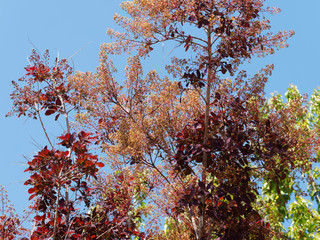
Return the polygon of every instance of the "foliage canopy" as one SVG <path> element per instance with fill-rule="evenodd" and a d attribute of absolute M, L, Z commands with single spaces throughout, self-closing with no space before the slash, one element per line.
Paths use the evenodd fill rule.
<path fill-rule="evenodd" d="M 13 110 L 8 115 L 26 116 L 39 120 L 49 143 L 27 164 L 31 175 L 24 185 L 29 185 L 30 200 L 35 199 L 33 206 L 35 227 L 30 234 L 32 239 L 132 239 L 218 239 L 222 240 L 243 239 L 313 239 L 318 236 L 319 210 L 310 207 L 310 202 L 305 196 L 306 192 L 312 201 L 319 204 L 319 187 L 316 181 L 320 173 L 317 167 L 319 146 L 319 90 L 315 91 L 309 102 L 299 92 L 295 86 L 290 86 L 284 99 L 278 94 L 267 100 L 264 95 L 264 87 L 273 69 L 273 65 L 266 66 L 251 77 L 243 68 L 243 64 L 256 57 L 263 57 L 287 46 L 286 40 L 293 35 L 293 31 L 272 34 L 267 16 L 278 13 L 279 9 L 264 6 L 265 0 L 220 0 L 214 1 L 200 0 L 134 0 L 121 3 L 126 15 L 122 16 L 115 14 L 114 19 L 124 30 L 124 34 L 108 29 L 108 33 L 115 41 L 101 46 L 100 63 L 95 72 L 73 72 L 66 60 L 57 59 L 51 65 L 48 51 L 42 56 L 33 50 L 26 75 L 13 84 L 15 89 L 11 96 L 13 100 Z M 153 53 L 158 45 L 172 43 L 183 49 L 165 66 L 168 76 L 163 76 L 154 70 L 144 73 L 143 64 Z M 43 119 L 53 115 L 55 122 L 64 117 L 66 131 L 58 138 L 60 142 L 56 145 L 48 136 Z M 128 55 L 123 79 L 119 80 L 112 59 L 119 54 Z M 100 159 L 91 149 L 94 144 L 102 150 Z M 98 170 L 106 165 L 113 171 L 108 174 Z M 291 225 L 287 230 L 283 226 L 284 220 L 291 220 Z M 305 192 L 300 185 L 304 180 L 308 184 Z M 2 221 L 2 229 L 9 228 Z M 76 120 L 72 125 L 71 116 Z"/>

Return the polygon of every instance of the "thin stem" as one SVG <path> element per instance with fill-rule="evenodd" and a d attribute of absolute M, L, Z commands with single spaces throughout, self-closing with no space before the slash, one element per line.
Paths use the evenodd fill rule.
<path fill-rule="evenodd" d="M 311 184 L 315 192 L 317 190 L 316 187 L 316 185 L 314 180 L 311 175 L 310 177 L 309 175 L 309 179 L 311 180 Z M 320 202 L 320 198 L 318 194 L 316 194 L 316 197 L 319 204 Z"/>
<path fill-rule="evenodd" d="M 36 105 L 35 103 L 35 108 L 36 112 L 41 124 L 42 128 L 49 143 L 52 148 L 54 148 L 54 147 L 48 135 L 45 127 L 40 114 L 39 110 Z"/>
<path fill-rule="evenodd" d="M 67 133 L 70 133 L 70 126 L 68 114 L 65 103 L 63 97 L 59 94 L 58 96 L 61 102 L 63 109 L 63 113 L 66 121 Z M 66 204 L 67 204 L 69 210 L 69 186 L 68 182 L 65 187 Z M 69 220 L 70 216 L 69 215 L 69 211 L 68 211 L 66 215 L 66 222 L 67 226 L 69 224 Z M 69 147 L 68 149 L 69 155 L 68 153 L 68 157 L 71 157 L 72 151 L 71 147 Z"/>
<path fill-rule="evenodd" d="M 211 66 L 212 56 L 212 47 L 211 32 L 211 28 L 209 25 L 207 32 L 207 40 L 208 44 L 207 48 L 208 58 L 208 70 L 207 87 L 206 91 L 205 110 L 205 118 L 204 135 L 203 144 L 205 144 L 206 143 L 208 139 L 208 135 L 210 107 L 211 85 L 213 81 L 213 70 Z M 199 217 L 199 234 L 198 238 L 200 239 L 204 237 L 205 235 L 204 231 L 205 231 L 204 227 L 205 223 L 205 215 L 203 210 Z M 203 162 L 202 177 L 202 181 L 206 186 L 207 171 L 208 153 L 204 151 L 203 156 Z M 205 206 L 205 197 L 203 196 L 202 195 L 201 200 L 202 206 Z"/>
<path fill-rule="evenodd" d="M 196 219 L 194 212 L 194 210 L 192 206 L 189 210 L 191 221 L 192 224 L 194 229 L 195 234 L 198 240 L 199 238 L 200 240 L 199 234 L 201 234 L 197 231 L 197 227 L 195 219 Z"/>
<path fill-rule="evenodd" d="M 70 133 L 70 124 L 68 114 L 69 113 L 66 106 L 65 102 L 62 95 L 58 93 L 58 97 L 61 103 L 62 110 L 61 111 L 65 118 L 67 130 L 67 133 Z M 65 189 L 65 196 L 67 207 L 69 204 L 69 184 L 66 184 Z M 66 223 L 68 226 L 69 222 L 69 212 L 67 212 L 66 215 Z M 57 87 L 57 83 L 55 79 L 53 78 L 51 78 L 51 80 L 53 83 L 55 87 Z M 71 157 L 72 151 L 71 147 L 69 147 L 68 150 L 69 152 L 68 157 Z"/>
<path fill-rule="evenodd" d="M 52 239 L 55 240 L 56 240 L 57 228 L 57 223 L 58 213 L 58 209 L 60 194 L 60 190 L 61 186 L 59 184 L 57 192 L 56 205 L 55 209 L 54 224 L 53 234 Z"/>

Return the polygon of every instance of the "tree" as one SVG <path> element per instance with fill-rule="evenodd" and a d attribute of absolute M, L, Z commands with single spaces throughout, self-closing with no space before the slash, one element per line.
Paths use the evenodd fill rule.
<path fill-rule="evenodd" d="M 181 218 L 189 227 L 190 237 L 198 239 L 217 237 L 222 239 L 243 238 L 261 238 L 267 230 L 258 212 L 251 209 L 255 200 L 254 185 L 252 179 L 254 175 L 262 174 L 277 179 L 278 175 L 275 170 L 276 160 L 265 152 L 267 147 L 277 155 L 284 151 L 287 157 L 289 152 L 280 149 L 286 139 L 275 131 L 274 120 L 269 120 L 260 110 L 264 104 L 262 93 L 267 78 L 273 66 L 269 66 L 251 79 L 250 83 L 245 83 L 246 72 L 238 70 L 242 63 L 254 56 L 263 56 L 274 52 L 274 50 L 286 46 L 285 41 L 292 33 L 280 33 L 273 35 L 265 32 L 270 28 L 268 20 L 261 16 L 266 12 L 273 13 L 277 11 L 262 7 L 262 1 L 133 1 L 122 4 L 123 8 L 132 19 L 116 15 L 115 20 L 127 31 L 122 34 L 109 30 L 109 34 L 116 39 L 116 43 L 103 45 L 101 55 L 101 64 L 96 74 L 77 74 L 72 81 L 75 87 L 85 98 L 84 102 L 89 104 L 90 109 L 85 116 L 79 116 L 82 121 L 92 122 L 97 121 L 98 131 L 105 135 L 104 145 L 109 157 L 124 163 L 142 164 L 151 169 L 151 178 L 162 178 L 173 197 L 169 206 L 164 205 L 163 212 L 171 214 L 177 225 Z M 192 51 L 194 58 L 172 58 L 172 64 L 166 67 L 175 79 L 184 78 L 185 87 L 181 82 L 173 82 L 159 76 L 153 70 L 143 79 L 140 59 L 148 56 L 158 42 L 175 41 L 187 51 Z M 123 86 L 117 85 L 112 75 L 114 68 L 107 56 L 111 54 L 119 54 L 125 51 L 133 54 L 126 69 L 126 79 Z M 229 76 L 236 76 L 234 84 L 220 75 Z M 296 144 L 292 140 L 285 149 L 293 148 Z M 286 168 L 294 160 L 288 159 L 283 164 Z M 280 141 L 279 146 L 270 145 L 275 140 Z M 156 186 L 161 189 L 164 182 L 160 181 Z M 255 234 L 251 229 L 259 230 Z M 92 96 L 92 100 L 88 100 L 88 96 Z"/>
<path fill-rule="evenodd" d="M 100 55 L 100 63 L 95 72 L 77 73 L 73 74 L 65 61 L 56 61 L 53 68 L 49 67 L 46 53 L 43 60 L 35 52 L 31 58 L 32 65 L 27 67 L 27 76 L 21 79 L 27 84 L 22 88 L 14 82 L 16 90 L 13 94 L 14 104 L 13 113 L 39 119 L 46 133 L 40 112 L 45 110 L 45 115 L 65 116 L 67 132 L 59 137 L 60 143 L 68 151 L 56 150 L 47 135 L 51 150 L 46 147 L 30 161 L 28 170 L 33 174 L 26 184 L 30 185 L 31 198 L 37 196 L 38 201 L 34 208 L 43 215 L 36 215 L 37 229 L 32 236 L 60 238 L 64 236 L 72 238 L 128 238 L 132 236 L 155 239 L 260 239 L 295 237 L 297 231 L 292 227 L 286 235 L 281 224 L 288 215 L 296 219 L 298 206 L 303 206 L 302 191 L 293 190 L 292 182 L 297 182 L 298 173 L 308 176 L 313 198 L 318 195 L 314 165 L 317 161 L 317 151 L 318 141 L 316 124 L 308 124 L 306 102 L 295 94 L 288 95 L 288 104 L 279 104 L 279 97 L 274 97 L 269 104 L 264 97 L 264 86 L 274 67 L 270 64 L 252 77 L 240 68 L 248 60 L 272 54 L 277 50 L 287 46 L 286 41 L 294 32 L 269 33 L 270 24 L 265 15 L 278 13 L 279 9 L 264 7 L 264 0 L 221 0 L 217 1 L 151 0 L 134 0 L 121 4 L 128 17 L 115 15 L 115 21 L 126 30 L 124 34 L 111 30 L 107 31 L 116 42 L 102 45 Z M 171 42 L 184 49 L 184 53 L 172 58 L 166 69 L 170 77 L 160 75 L 154 69 L 145 74 L 142 65 L 158 44 Z M 103 166 L 96 156 L 88 152 L 88 146 L 94 140 L 106 155 L 104 162 L 115 171 L 115 176 L 98 175 L 98 168 Z M 123 82 L 115 79 L 116 69 L 110 57 L 118 54 L 129 54 Z M 78 134 L 72 133 L 69 118 L 72 109 L 75 113 Z M 286 207 L 293 191 L 297 194 L 298 202 L 291 206 L 290 215 Z M 91 209 L 88 214 L 82 214 L 73 206 L 79 202 Z M 69 191 L 77 191 L 80 195 L 71 201 Z M 165 231 L 159 230 L 160 222 L 165 217 Z M 40 89 L 35 83 L 42 84 Z M 313 212 L 312 217 L 318 216 Z"/>
<path fill-rule="evenodd" d="M 22 236 L 26 234 L 29 231 L 22 226 L 23 220 L 19 218 L 19 217 L 15 212 L 15 210 L 12 204 L 10 204 L 10 200 L 8 198 L 7 192 L 3 186 L 0 186 L 1 207 L 0 228 L 0 239 L 4 239 L 9 240 L 13 239 L 17 236 Z M 26 238 L 22 238 L 20 239 L 24 239 Z"/>
<path fill-rule="evenodd" d="M 304 132 L 309 142 L 303 150 L 304 157 L 297 158 L 294 164 L 300 165 L 300 171 L 297 170 L 288 172 L 287 174 L 278 185 L 268 179 L 264 179 L 260 201 L 264 209 L 264 213 L 275 229 L 285 231 L 287 236 L 293 239 L 317 239 L 319 235 L 318 231 L 320 222 L 319 221 L 319 183 L 317 183 L 319 179 L 319 171 L 318 164 L 313 163 L 313 161 L 317 163 L 319 158 L 319 138 L 318 134 L 319 110 L 319 89 L 316 89 L 310 98 L 309 102 L 306 101 L 306 96 L 302 96 L 299 92 L 296 86 L 290 86 L 285 94 L 285 102 L 280 94 L 274 95 L 266 105 L 266 112 L 270 113 L 276 109 L 280 112 L 287 111 L 291 111 L 295 116 L 296 123 L 292 123 L 299 132 Z M 283 223 L 285 219 L 289 220 L 291 225 L 285 230 Z M 305 156 L 310 156 L 311 161 L 303 161 Z M 312 207 L 311 200 L 317 207 Z M 280 190 L 281 194 L 277 194 Z"/>
<path fill-rule="evenodd" d="M 16 90 L 12 93 L 13 109 L 9 116 L 17 113 L 18 117 L 25 115 L 39 120 L 50 147 L 46 146 L 28 162 L 29 167 L 25 171 L 30 172 L 30 178 L 23 184 L 31 186 L 28 191 L 30 195 L 29 200 L 36 199 L 32 207 L 35 212 L 34 220 L 35 228 L 30 235 L 32 240 L 49 238 L 56 239 L 79 239 L 112 238 L 116 237 L 126 238 L 130 235 L 142 236 L 135 228 L 135 224 L 125 224 L 128 213 L 131 209 L 131 196 L 120 171 L 116 177 L 120 179 L 109 188 L 104 188 L 104 197 L 99 199 L 95 188 L 88 182 L 92 179 L 98 179 L 98 168 L 105 166 L 102 162 L 98 162 L 98 157 L 89 152 L 89 146 L 95 138 L 89 133 L 82 131 L 72 133 L 68 114 L 79 107 L 72 99 L 73 92 L 67 80 L 72 71 L 66 61 L 56 59 L 53 67 L 49 67 L 49 54 L 48 50 L 41 58 L 34 50 L 30 60 L 31 65 L 26 67 L 27 74 L 18 80 L 25 85 L 21 87 L 18 83 L 12 82 Z M 43 119 L 43 111 L 45 116 L 55 115 L 56 122 L 61 114 L 65 120 L 66 132 L 57 138 L 61 141 L 55 145 L 61 146 L 67 150 L 56 149 L 46 130 Z"/>

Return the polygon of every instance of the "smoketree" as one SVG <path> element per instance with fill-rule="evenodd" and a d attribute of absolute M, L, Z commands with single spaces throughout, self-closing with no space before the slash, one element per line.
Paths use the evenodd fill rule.
<path fill-rule="evenodd" d="M 309 219 L 317 219 L 318 211 L 312 211 L 299 186 L 300 178 L 308 181 L 308 194 L 318 203 L 317 169 L 313 164 L 317 162 L 318 140 L 318 118 L 317 91 L 309 104 L 294 87 L 289 88 L 285 102 L 278 95 L 267 101 L 264 96 L 264 87 L 273 69 L 273 65 L 264 66 L 259 72 L 251 76 L 243 68 L 248 62 L 253 63 L 256 57 L 264 57 L 288 46 L 286 40 L 294 34 L 293 31 L 272 33 L 268 17 L 279 12 L 277 8 L 266 7 L 264 0 L 156 0 L 136 0 L 125 2 L 121 5 L 126 14 L 122 16 L 115 13 L 114 19 L 125 31 L 120 33 L 110 29 L 108 33 L 114 42 L 101 45 L 100 63 L 95 72 L 70 72 L 65 61 L 56 61 L 53 69 L 35 53 L 31 57 L 33 65 L 26 67 L 27 74 L 22 80 L 26 85 L 22 88 L 15 84 L 13 113 L 40 119 L 42 125 L 40 110 L 46 115 L 65 118 L 67 131 L 59 138 L 60 144 L 67 150 L 56 150 L 48 137 L 51 150 L 46 147 L 29 163 L 28 171 L 33 174 L 26 184 L 32 186 L 28 192 L 39 199 L 35 209 L 43 215 L 36 215 L 37 229 L 32 235 L 59 238 L 63 236 L 88 239 L 93 238 L 127 239 L 133 236 L 152 239 L 277 239 L 292 237 L 313 237 L 319 225 L 310 223 Z M 143 65 L 153 60 L 160 45 L 172 47 L 175 53 L 165 65 L 166 74 L 160 69 L 144 71 Z M 123 77 L 119 74 L 113 62 L 117 55 L 128 55 Z M 90 153 L 87 145 L 92 142 L 102 148 L 101 159 Z M 85 215 L 72 209 L 78 200 L 91 210 Z M 294 223 L 286 233 L 282 223 L 286 217 L 300 223 L 301 231 Z M 98 173 L 98 167 L 103 167 L 103 162 L 114 171 L 110 174 Z M 51 191 L 42 191 L 46 187 L 38 176 L 40 172 L 49 183 Z M 72 111 L 76 120 L 73 134 L 68 116 Z M 309 212 L 308 217 L 298 221 L 299 208 L 305 213 Z M 70 191 L 80 192 L 79 199 L 70 200 Z M 48 169 L 40 167 L 49 161 L 54 165 Z M 288 202 L 294 192 L 296 200 L 288 207 Z M 40 81 L 43 88 L 34 89 Z M 59 169 L 55 176 L 50 173 Z M 164 230 L 160 229 L 164 222 Z"/>

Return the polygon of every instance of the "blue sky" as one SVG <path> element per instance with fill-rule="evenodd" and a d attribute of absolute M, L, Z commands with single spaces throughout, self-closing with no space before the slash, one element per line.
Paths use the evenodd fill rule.
<path fill-rule="evenodd" d="M 46 144 L 39 123 L 30 119 L 20 118 L 4 118 L 5 114 L 10 111 L 11 103 L 9 95 L 12 90 L 11 81 L 20 78 L 25 72 L 24 67 L 28 64 L 27 59 L 34 45 L 42 52 L 46 49 L 50 50 L 53 59 L 59 51 L 60 58 L 68 58 L 80 49 L 82 49 L 73 59 L 75 70 L 86 71 L 92 71 L 98 65 L 99 44 L 110 41 L 107 37 L 106 32 L 108 28 L 117 28 L 113 21 L 113 12 L 121 12 L 119 5 L 122 0 L 94 0 L 90 1 L 76 0 L 46 0 L 0 0 L 0 51 L 1 55 L 0 62 L 1 81 L 0 94 L 1 99 L 0 126 L 2 135 L 1 142 L 1 150 L 0 184 L 5 186 L 8 191 L 10 198 L 19 212 L 26 207 L 28 195 L 27 188 L 22 185 L 28 176 L 22 172 L 26 167 L 26 161 L 23 156 L 32 156 L 39 149 L 34 145 L 38 144 L 42 146 Z M 297 34 L 289 41 L 290 47 L 266 58 L 251 61 L 252 68 L 257 70 L 267 64 L 275 63 L 275 70 L 267 85 L 267 97 L 272 92 L 276 91 L 283 94 L 290 83 L 297 85 L 301 92 L 311 94 L 314 88 L 320 87 L 320 79 L 318 71 L 320 62 L 319 29 L 320 23 L 319 16 L 320 0 L 306 0 L 302 2 L 297 0 L 284 1 L 268 0 L 269 5 L 281 7 L 282 12 L 275 16 L 271 17 L 272 31 L 293 29 Z M 53 137 L 62 132 L 59 126 L 50 126 L 50 133 Z M 147 68 L 155 65 L 152 61 Z"/>

